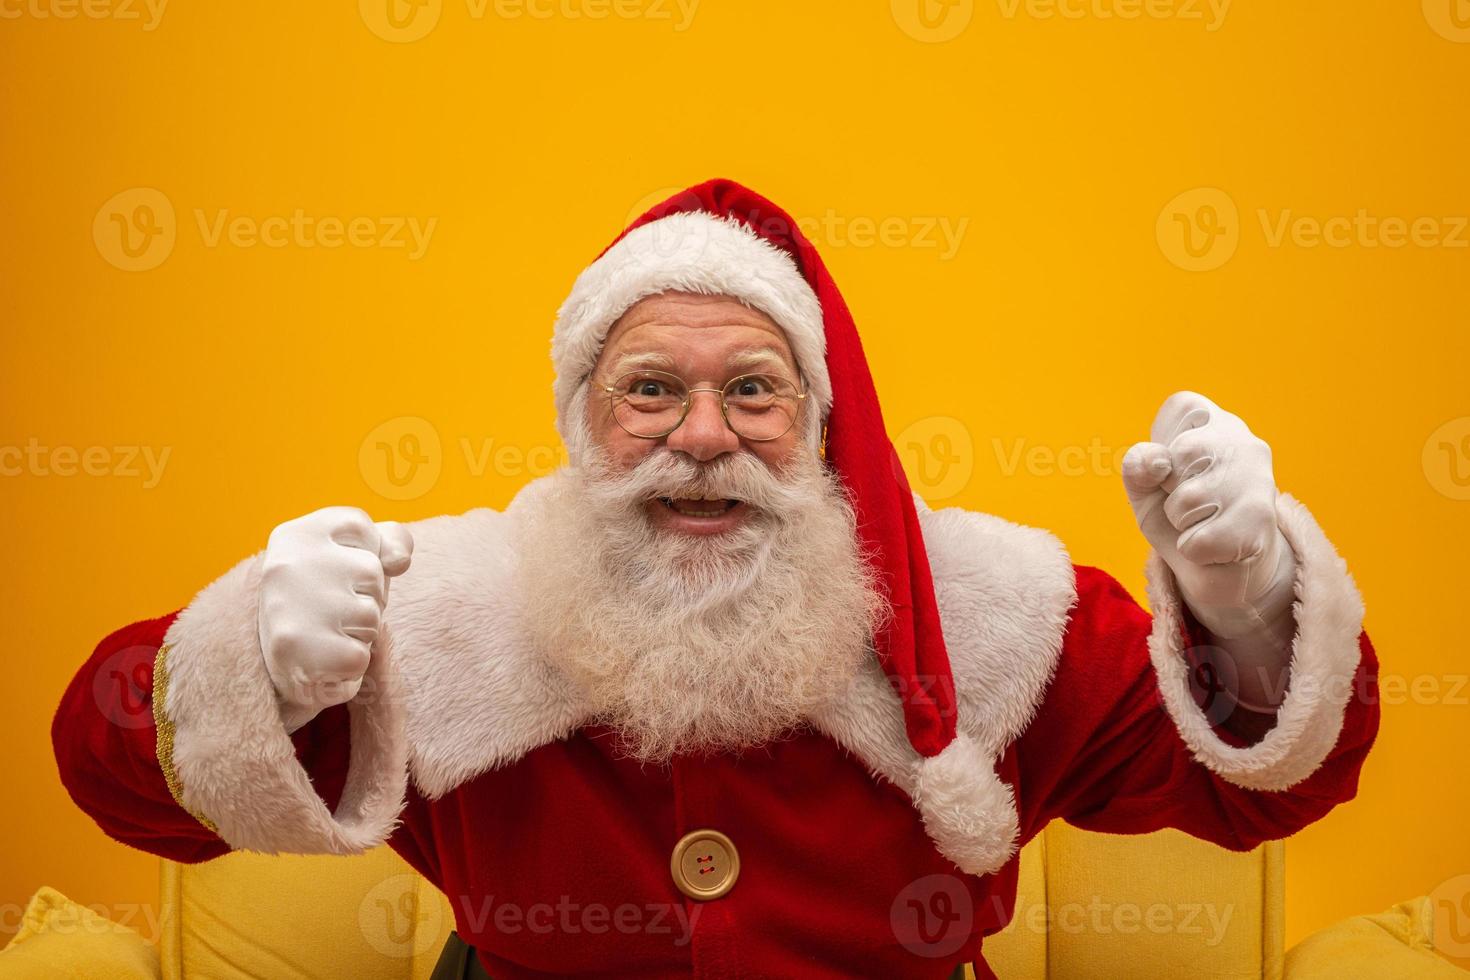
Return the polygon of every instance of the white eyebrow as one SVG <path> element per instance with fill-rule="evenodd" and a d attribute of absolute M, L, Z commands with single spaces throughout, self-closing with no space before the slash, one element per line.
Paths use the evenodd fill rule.
<path fill-rule="evenodd" d="M 760 370 L 785 374 L 790 367 L 777 349 L 771 347 L 757 346 L 737 349 L 731 353 L 726 363 L 733 376 Z M 615 378 L 640 370 L 656 370 L 678 375 L 677 366 L 674 358 L 666 353 L 654 351 L 625 353 L 615 358 L 608 368 L 608 377 Z"/>
<path fill-rule="evenodd" d="M 749 372 L 755 369 L 773 370 L 783 374 L 788 368 L 787 362 L 776 349 L 769 347 L 752 347 L 741 349 L 733 353 L 726 363 L 737 373 Z"/>
<path fill-rule="evenodd" d="M 660 352 L 629 352 L 621 355 L 615 359 L 609 367 L 610 376 L 616 378 L 633 371 L 648 369 L 673 373 L 676 366 L 674 360 L 670 355 Z"/>

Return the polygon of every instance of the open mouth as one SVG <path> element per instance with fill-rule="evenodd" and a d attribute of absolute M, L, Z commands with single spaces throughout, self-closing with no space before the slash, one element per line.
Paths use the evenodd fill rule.
<path fill-rule="evenodd" d="M 721 516 L 738 506 L 740 501 L 733 499 L 673 498 L 668 497 L 659 497 L 658 500 L 667 508 L 686 517 L 709 518 Z"/>

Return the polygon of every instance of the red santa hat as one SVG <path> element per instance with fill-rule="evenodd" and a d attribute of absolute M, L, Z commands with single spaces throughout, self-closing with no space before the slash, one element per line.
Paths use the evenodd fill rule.
<path fill-rule="evenodd" d="M 853 318 L 818 253 L 786 212 L 756 193 L 730 180 L 712 180 L 677 194 L 641 215 L 581 274 L 559 312 L 552 344 L 559 431 L 576 459 L 584 434 L 585 385 L 613 323 L 638 300 L 669 290 L 731 296 L 770 316 L 784 331 L 826 428 L 825 457 L 851 495 L 864 554 L 877 569 L 892 615 L 874 639 L 875 653 L 900 702 L 908 742 L 918 757 L 909 787 L 940 850 L 974 874 L 994 870 L 1011 852 L 1016 830 L 1013 799 L 975 743 L 956 733 L 957 708 L 954 684 L 914 498 L 884 425 L 878 399 Z"/>

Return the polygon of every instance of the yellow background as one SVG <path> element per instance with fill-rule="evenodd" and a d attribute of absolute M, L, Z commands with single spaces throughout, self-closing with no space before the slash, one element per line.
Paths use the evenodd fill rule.
<path fill-rule="evenodd" d="M 114 912 L 155 902 L 156 861 L 108 841 L 67 799 L 55 776 L 47 727 L 64 684 L 98 639 L 117 625 L 177 608 L 286 519 L 332 502 L 403 520 L 505 502 L 554 451 L 547 343 L 553 314 L 576 272 L 657 192 L 719 175 L 742 180 L 808 220 L 862 329 L 891 430 L 922 492 L 1058 532 L 1077 561 L 1107 567 L 1141 595 L 1143 555 L 1112 456 L 1145 434 L 1169 391 L 1194 387 L 1242 416 L 1275 447 L 1278 483 L 1307 502 L 1356 572 L 1386 671 L 1399 680 L 1357 799 L 1288 843 L 1288 941 L 1347 914 L 1378 910 L 1469 872 L 1464 556 L 1470 537 L 1467 361 L 1465 229 L 1445 244 L 1310 246 L 1310 230 L 1272 241 L 1281 217 L 1431 217 L 1445 239 L 1468 212 L 1470 46 L 1446 4 L 1236 3 L 1222 19 L 1197 0 L 1071 3 L 1072 18 L 1008 0 L 928 6 L 926 28 L 912 0 L 798 4 L 703 0 L 687 23 L 671 0 L 558 0 L 560 10 L 459 0 L 398 5 L 396 29 L 376 2 L 214 4 L 173 0 L 152 27 L 142 1 L 0 0 L 0 176 L 1 446 L 50 450 L 2 476 L 6 802 L 0 809 L 0 900 L 8 933 L 25 898 L 43 882 Z M 426 251 L 290 240 L 283 248 L 206 237 L 220 213 L 257 222 L 298 211 L 310 217 L 437 220 Z M 148 270 L 123 271 L 113 214 L 144 222 L 133 188 L 155 188 L 174 210 L 172 251 Z M 377 445 L 417 433 L 425 471 L 405 493 L 386 481 Z M 160 480 L 128 475 L 125 446 L 170 452 Z M 1168 230 L 1219 228 L 1217 252 L 1190 259 Z M 108 449 L 73 476 L 59 447 Z"/>

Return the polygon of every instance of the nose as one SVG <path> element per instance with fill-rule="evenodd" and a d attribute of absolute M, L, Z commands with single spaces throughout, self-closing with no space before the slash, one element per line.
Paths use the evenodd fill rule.
<path fill-rule="evenodd" d="M 740 445 L 739 438 L 726 424 L 721 411 L 721 399 L 719 391 L 699 390 L 690 393 L 691 402 L 687 416 L 681 425 L 665 439 L 667 448 L 683 452 L 701 462 L 707 462 L 725 453 L 738 451 Z"/>

